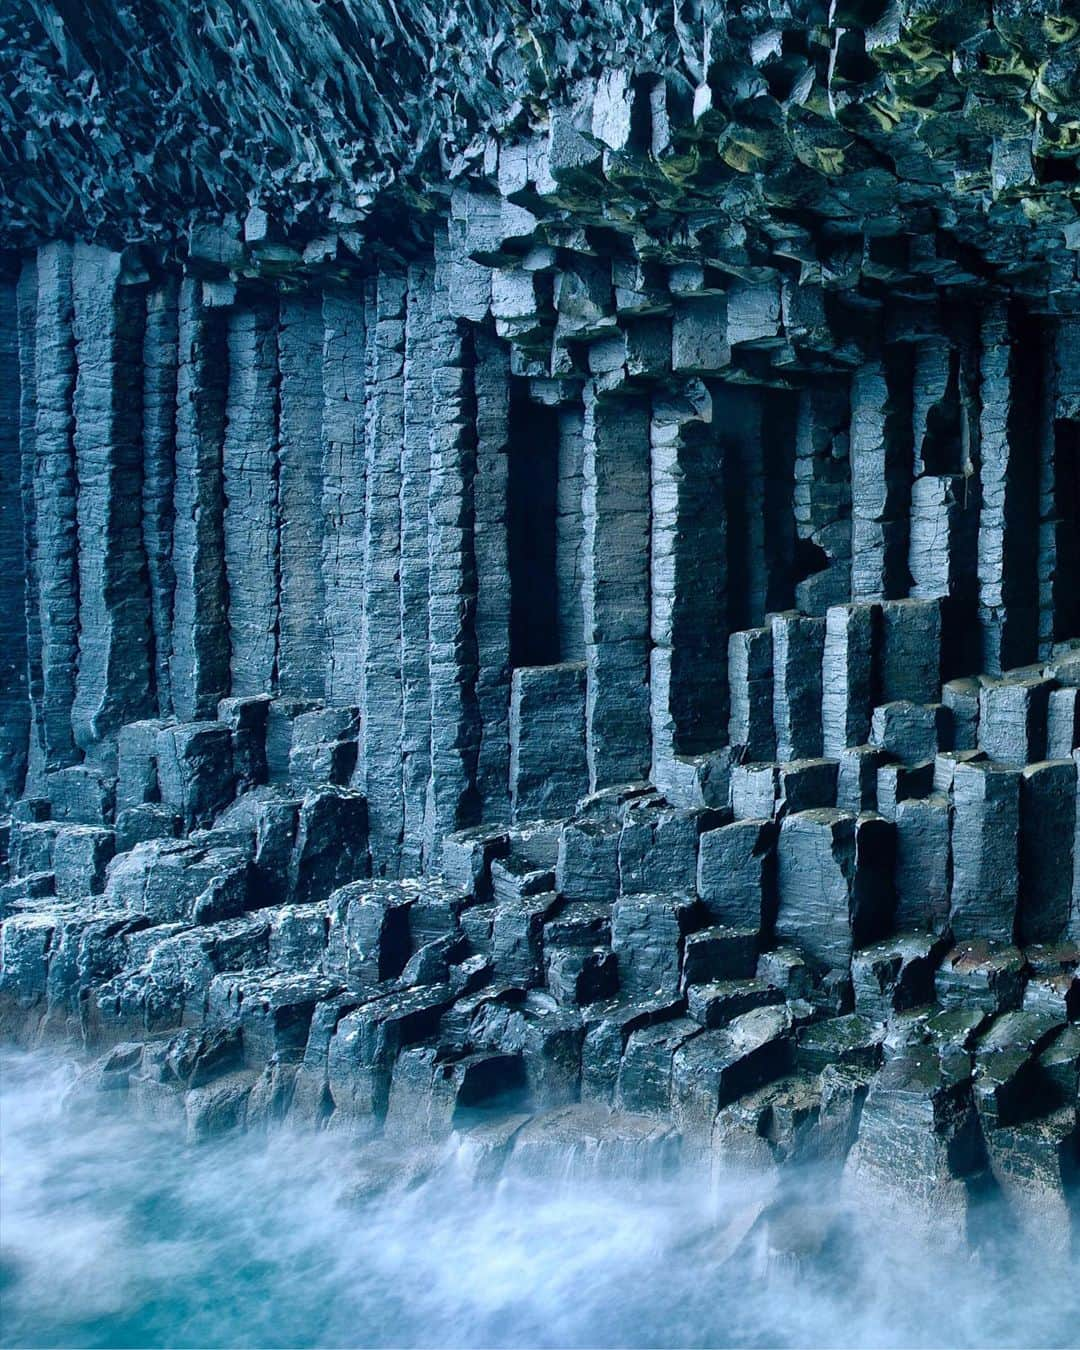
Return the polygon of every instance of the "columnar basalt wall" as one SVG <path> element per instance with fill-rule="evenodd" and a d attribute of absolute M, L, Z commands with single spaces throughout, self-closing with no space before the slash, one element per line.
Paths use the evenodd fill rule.
<path fill-rule="evenodd" d="M 45 94 L 157 29 L 165 5 L 91 33 L 30 3 L 12 26 L 22 62 L 11 105 L 38 117 L 13 165 L 0 296 L 1 787 L 6 815 L 1 994 L 5 1027 L 26 1038 L 65 1034 L 107 1054 L 97 1073 L 144 1103 L 185 1100 L 191 1130 L 280 1116 L 438 1137 L 480 1106 L 523 1101 L 538 1131 L 579 1127 L 770 1168 L 797 1157 L 842 1166 L 851 1185 L 909 1191 L 913 1169 L 937 1213 L 961 1223 L 969 1197 L 995 1185 L 1062 1250 L 1075 1238 L 1080 1020 L 1080 760 L 1080 283 L 1077 279 L 1080 24 L 1050 4 L 685 6 L 584 20 L 564 39 L 524 7 L 502 31 L 501 85 L 484 63 L 485 20 L 437 35 L 406 5 L 402 55 L 371 73 L 379 6 L 298 37 L 274 3 L 256 30 L 223 6 L 199 51 L 177 40 L 175 116 L 149 151 L 161 180 L 52 124 Z M 209 109 L 181 154 L 174 141 L 227 42 L 255 61 L 252 88 L 218 80 L 228 119 Z M 102 81 L 100 108 L 118 132 L 162 93 L 147 45 L 147 75 Z M 394 91 L 427 52 L 431 124 L 406 153 L 418 105 Z M 309 99 L 320 132 L 301 149 L 274 112 L 283 97 Z M 248 170 L 227 146 L 266 95 Z M 281 93 L 268 60 L 298 76 L 325 61 L 318 85 Z M 49 187 L 78 163 L 78 184 L 65 222 Z M 395 143 L 379 180 L 371 156 Z"/>

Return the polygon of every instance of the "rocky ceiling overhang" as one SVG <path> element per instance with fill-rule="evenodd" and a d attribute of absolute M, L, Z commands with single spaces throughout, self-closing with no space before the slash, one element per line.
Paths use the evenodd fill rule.
<path fill-rule="evenodd" d="M 130 246 L 136 268 L 165 252 L 237 279 L 367 267 L 375 255 L 410 256 L 467 194 L 488 194 L 499 206 L 488 262 L 543 246 L 600 252 L 634 265 L 687 263 L 745 279 L 780 260 L 817 269 L 827 291 L 881 282 L 921 292 L 998 282 L 1055 312 L 1076 305 L 1080 228 L 1080 13 L 1073 0 L 591 0 L 8 0 L 0 15 L 0 243 L 12 252 L 60 236 Z"/>

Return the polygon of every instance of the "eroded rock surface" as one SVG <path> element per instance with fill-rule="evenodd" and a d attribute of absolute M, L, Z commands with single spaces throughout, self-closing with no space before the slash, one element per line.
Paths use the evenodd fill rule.
<path fill-rule="evenodd" d="M 1064 3 L 697 5 L 322 6 L 299 23 L 289 5 L 139 6 L 82 15 L 23 0 L 0 18 L 0 587 L 0 790 L 4 799 L 0 1016 L 10 1036 L 73 1038 L 101 1057 L 89 1081 L 184 1122 L 190 1135 L 293 1118 L 410 1149 L 474 1127 L 476 1169 L 576 1146 L 625 1171 L 647 1156 L 822 1162 L 854 1187 L 919 1196 L 932 1222 L 956 1227 L 989 1188 L 1056 1251 L 1077 1240 L 1080 860 L 1076 859 L 1080 662 L 1079 24 Z"/>

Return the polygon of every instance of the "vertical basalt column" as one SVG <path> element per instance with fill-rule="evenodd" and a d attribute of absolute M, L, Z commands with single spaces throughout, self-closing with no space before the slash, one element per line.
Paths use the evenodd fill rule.
<path fill-rule="evenodd" d="M 729 688 L 729 742 L 741 762 L 762 763 L 775 759 L 776 744 L 773 720 L 773 660 L 772 631 L 770 626 L 732 632 L 729 639 L 727 657 Z"/>
<path fill-rule="evenodd" d="M 172 710 L 170 656 L 172 649 L 172 628 L 175 581 L 172 552 L 173 546 L 175 465 L 176 453 L 179 279 L 172 275 L 149 289 L 146 299 L 146 317 L 143 344 L 142 450 L 143 456 L 142 499 L 142 530 L 148 577 L 153 651 L 153 676 L 159 714 L 166 717 Z"/>
<path fill-rule="evenodd" d="M 951 840 L 953 863 L 950 921 L 956 939 L 981 939 L 1008 942 L 1014 938 L 1018 891 L 1018 844 L 1021 774 L 1017 769 L 983 763 L 961 763 L 956 766 L 953 788 L 953 814 Z"/>
<path fill-rule="evenodd" d="M 288 297 L 281 300 L 278 354 L 280 372 L 278 497 L 280 513 L 279 542 L 279 581 L 278 685 L 282 695 L 307 699 L 324 698 L 326 685 L 326 621 L 322 566 L 323 538 L 322 486 L 322 380 L 323 331 L 321 297 Z"/>
<path fill-rule="evenodd" d="M 364 280 L 361 296 L 364 329 L 363 372 L 364 395 L 362 456 L 363 460 L 362 482 L 364 494 L 362 511 L 361 564 L 361 589 L 359 675 L 357 698 L 361 713 L 358 730 L 358 753 L 353 785 L 366 792 L 368 759 L 367 744 L 368 689 L 368 634 L 369 612 L 372 601 L 369 568 L 369 534 L 368 510 L 372 494 L 368 479 L 372 469 L 372 428 L 376 404 L 374 387 L 376 378 L 376 276 Z"/>
<path fill-rule="evenodd" d="M 674 614 L 679 593 L 680 491 L 685 471 L 680 455 L 682 418 L 686 412 L 659 400 L 654 401 L 650 431 L 650 633 L 651 639 L 649 697 L 652 754 L 651 779 L 663 790 L 664 784 L 674 776 L 678 711 L 673 683 Z"/>
<path fill-rule="evenodd" d="M 229 643 L 224 538 L 223 448 L 226 393 L 228 378 L 226 330 L 222 313 L 203 305 L 200 282 L 186 277 L 180 287 L 178 318 L 178 367 L 173 549 L 175 585 L 171 671 L 171 693 L 174 712 L 183 721 L 214 717 L 217 703 L 229 689 Z"/>
<path fill-rule="evenodd" d="M 832 606 L 826 611 L 822 661 L 822 693 L 821 710 L 823 754 L 830 758 L 839 759 L 844 749 L 865 744 L 869 738 L 874 697 L 873 663 L 880 622 L 879 606 L 871 603 Z"/>
<path fill-rule="evenodd" d="M 712 425 L 712 401 L 701 385 L 685 400 L 654 400 L 651 428 L 651 610 L 650 701 L 653 781 L 663 788 L 671 779 L 676 755 L 694 755 L 723 745 L 727 720 L 726 528 L 722 464 Z"/>
<path fill-rule="evenodd" d="M 583 516 L 585 529 L 584 606 L 587 680 L 586 742 L 590 791 L 647 777 L 650 763 L 648 667 L 649 639 L 649 410 L 645 403 L 629 396 L 603 397 L 590 384 L 585 391 Z"/>
<path fill-rule="evenodd" d="M 21 793 L 26 770 L 30 718 L 27 677 L 27 634 L 25 605 L 24 536 L 20 452 L 20 390 L 18 308 L 15 282 L 7 277 L 0 280 L 0 804 L 8 801 Z"/>
<path fill-rule="evenodd" d="M 19 416 L 18 439 L 20 468 L 19 479 L 23 541 L 23 607 L 26 637 L 26 677 L 30 716 L 29 737 L 26 753 L 26 790 L 37 785 L 44 763 L 42 640 L 40 617 L 40 581 L 38 572 L 35 482 L 36 450 L 36 373 L 37 275 L 36 260 L 23 263 L 16 286 L 18 336 Z"/>
<path fill-rule="evenodd" d="M 405 331 L 404 380 L 404 423 L 401 459 L 401 533 L 400 612 L 402 643 L 402 780 L 404 821 L 402 871 L 406 876 L 420 872 L 422 863 L 424 822 L 431 765 L 431 701 L 429 671 L 429 545 L 428 538 L 432 403 L 433 276 L 431 265 L 415 265 L 409 268 Z"/>
<path fill-rule="evenodd" d="M 71 245 L 55 242 L 37 251 L 36 408 L 34 485 L 40 618 L 42 645 L 42 720 L 45 770 L 56 769 L 75 762 L 78 756 L 73 737 L 71 717 L 74 700 L 78 649 L 77 486 L 74 442 L 73 396 L 75 381 Z"/>
<path fill-rule="evenodd" d="M 559 655 L 561 661 L 578 661 L 584 659 L 584 640 L 582 594 L 583 572 L 583 527 L 582 506 L 583 484 L 583 412 L 579 405 L 560 407 L 558 414 L 558 467 L 556 491 L 556 617 Z"/>
<path fill-rule="evenodd" d="M 477 569 L 475 550 L 475 498 L 478 433 L 499 436 L 499 423 L 484 424 L 473 382 L 499 378 L 498 367 L 492 364 L 474 372 L 472 346 L 447 312 L 448 267 L 445 252 L 437 246 L 432 339 L 432 407 L 429 509 L 431 768 L 425 843 L 428 863 L 437 864 L 439 842 L 448 832 L 479 822 L 481 804 L 476 782 L 482 730 L 481 708 L 477 695 L 478 668 Z M 485 388 L 483 417 L 490 417 L 493 391 Z M 506 594 L 506 630 L 508 635 L 509 598 Z"/>
<path fill-rule="evenodd" d="M 503 822 L 509 818 L 510 613 L 511 605 L 507 527 L 510 357 L 506 345 L 478 328 L 475 333 L 475 362 L 473 384 L 475 404 L 476 466 L 473 487 L 476 603 L 475 618 L 476 657 L 478 665 L 476 696 L 481 735 L 476 771 L 476 784 L 484 822 Z M 580 520 L 580 463 L 578 459 L 578 515 Z M 560 470 L 562 466 L 566 436 L 560 443 Z M 576 605 L 580 614 L 581 600 L 579 588 Z"/>
<path fill-rule="evenodd" d="M 78 484 L 79 592 L 79 662 L 72 722 L 77 742 L 84 751 L 126 723 L 145 717 L 153 711 L 150 660 L 150 607 L 141 525 L 142 469 L 142 358 L 144 315 L 142 292 L 122 282 L 120 254 L 80 243 L 75 246 L 73 262 L 74 326 L 78 372 L 74 395 L 76 465 Z"/>
<path fill-rule="evenodd" d="M 771 621 L 773 660 L 773 715 L 777 759 L 783 762 L 820 756 L 822 752 L 823 663 L 827 619 L 793 614 L 773 614 Z"/>
<path fill-rule="evenodd" d="M 405 333 L 406 283 L 404 275 L 381 272 L 370 290 L 366 311 L 368 399 L 365 456 L 364 604 L 361 627 L 362 659 L 360 698 L 362 725 L 357 780 L 368 799 L 370 845 L 375 875 L 395 876 L 399 870 L 403 823 L 401 744 L 402 715 L 400 602 L 401 502 L 401 459 L 404 427 L 403 376 Z"/>
<path fill-rule="evenodd" d="M 277 305 L 263 303 L 231 312 L 228 321 L 228 355 L 229 377 L 223 463 L 225 500 L 224 541 L 229 610 L 231 693 L 240 696 L 274 692 L 277 678 L 279 601 L 278 324 Z"/>
<path fill-rule="evenodd" d="M 907 564 L 911 474 L 910 372 L 907 350 L 892 347 L 883 359 L 869 361 L 857 369 L 852 379 L 850 443 L 852 511 L 852 566 L 851 589 L 853 600 L 901 598 L 907 594 L 909 579 Z"/>
<path fill-rule="evenodd" d="M 986 307 L 981 328 L 980 509 L 978 548 L 979 612 L 982 641 L 981 669 L 994 674 L 1034 659 L 1037 640 L 1037 504 L 1035 499 L 1038 458 L 1029 449 L 1037 403 L 1032 404 L 1032 380 L 1037 381 L 1040 364 L 1038 349 L 1030 350 L 1020 338 L 1032 336 L 1018 331 L 1001 302 Z"/>
<path fill-rule="evenodd" d="M 364 456 L 365 373 L 364 368 L 365 335 L 363 301 L 355 294 L 326 291 L 323 301 L 324 346 L 323 351 L 323 508 L 325 523 L 323 546 L 323 572 L 327 622 L 327 697 L 336 704 L 354 704 L 358 698 L 361 682 L 360 622 L 363 610 L 363 592 L 365 471 Z"/>

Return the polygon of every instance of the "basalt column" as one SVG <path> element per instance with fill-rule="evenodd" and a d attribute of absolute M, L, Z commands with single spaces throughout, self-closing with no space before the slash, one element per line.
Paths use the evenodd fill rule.
<path fill-rule="evenodd" d="M 649 767 L 648 660 L 649 626 L 649 410 L 645 400 L 631 396 L 606 396 L 587 386 L 585 397 L 584 448 L 584 524 L 585 528 L 584 601 L 586 666 L 587 670 L 586 739 L 590 790 L 646 777 Z"/>
<path fill-rule="evenodd" d="M 172 630 L 171 691 L 174 711 L 184 721 L 215 716 L 217 701 L 229 691 L 229 645 L 224 536 L 223 443 L 228 366 L 224 314 L 204 306 L 200 283 L 187 278 L 181 285 L 179 304 L 179 339 L 173 563 L 175 594 Z"/>
<path fill-rule="evenodd" d="M 362 289 L 355 287 L 340 291 L 327 290 L 323 299 L 324 344 L 322 358 L 323 418 L 323 509 L 325 524 L 322 565 L 326 610 L 327 650 L 327 696 L 334 703 L 350 705 L 358 700 L 361 681 L 360 619 L 363 612 L 364 581 L 365 441 L 365 337 Z"/>
<path fill-rule="evenodd" d="M 499 630 L 489 611 L 478 628 L 475 489 L 478 427 L 488 439 L 485 454 L 499 454 L 502 444 L 500 365 L 477 355 L 472 341 L 448 313 L 449 268 L 445 251 L 439 246 L 432 298 L 431 380 L 432 398 L 428 516 L 430 616 L 431 775 L 426 817 L 425 849 L 434 862 L 445 833 L 479 822 L 481 805 L 476 782 L 482 734 L 498 735 L 500 708 L 494 724 L 484 725 L 477 695 L 479 630 L 486 645 L 494 641 L 495 681 L 501 669 Z M 498 762 L 499 741 L 489 747 L 489 763 Z M 506 572 L 497 572 L 486 580 L 496 585 Z M 495 539 L 494 565 L 501 560 Z"/>
<path fill-rule="evenodd" d="M 476 595 L 475 628 L 478 669 L 476 695 L 481 730 L 476 773 L 476 782 L 484 821 L 501 822 L 509 818 L 510 594 L 507 525 L 510 357 L 507 346 L 482 329 L 475 329 L 475 362 L 473 380 L 475 404 L 476 462 L 473 490 L 474 512 L 473 518 Z M 580 477 L 577 509 L 580 515 Z"/>
<path fill-rule="evenodd" d="M 159 713 L 164 716 L 172 711 L 170 662 L 175 581 L 172 547 L 174 523 L 173 499 L 175 479 L 177 407 L 179 278 L 172 274 L 151 286 L 147 293 L 143 349 L 142 428 L 142 530 L 147 569 L 153 649 L 153 679 Z"/>
<path fill-rule="evenodd" d="M 1028 662 L 1035 658 L 1038 628 L 1036 563 L 1039 532 L 1037 494 L 1040 357 L 1038 334 L 1016 309 L 999 302 L 987 306 L 981 324 L 980 507 L 978 547 L 979 611 L 982 641 L 981 668 L 993 674 Z"/>
<path fill-rule="evenodd" d="M 42 726 L 45 769 L 58 769 L 78 759 L 71 723 L 78 655 L 77 488 L 73 408 L 75 377 L 72 280 L 73 249 L 66 243 L 48 244 L 38 252 L 35 369 L 36 411 L 34 469 L 35 528 L 39 618 L 42 644 Z"/>
<path fill-rule="evenodd" d="M 29 730 L 26 624 L 24 600 L 24 546 L 20 451 L 20 400 L 18 310 L 15 280 L 0 277 L 0 802 L 7 802 L 20 794 L 25 776 Z"/>
<path fill-rule="evenodd" d="M 372 858 L 376 873 L 393 876 L 399 869 L 404 815 L 400 742 L 402 726 L 400 568 L 401 528 L 401 457 L 404 427 L 403 378 L 407 281 L 403 275 L 382 272 L 367 287 L 365 310 L 368 401 L 365 456 L 364 565 L 364 602 L 361 629 L 362 664 L 360 685 L 361 733 L 356 785 L 367 795 Z"/>
<path fill-rule="evenodd" d="M 416 264 L 409 269 L 403 376 L 404 386 L 404 419 L 401 458 L 401 519 L 400 610 L 402 648 L 402 723 L 401 734 L 403 821 L 402 872 L 415 875 L 422 867 L 424 824 L 431 767 L 431 699 L 428 656 L 429 636 L 428 592 L 429 588 L 429 508 L 433 397 L 432 378 L 432 344 L 435 324 L 433 267 Z"/>
<path fill-rule="evenodd" d="M 231 691 L 236 696 L 276 692 L 278 673 L 279 591 L 278 316 L 276 303 L 261 303 L 235 310 L 228 318 L 229 381 L 224 456 L 224 546 L 228 587 Z"/>
<path fill-rule="evenodd" d="M 84 752 L 126 723 L 151 714 L 150 647 L 150 608 L 141 525 L 142 476 L 141 403 L 144 310 L 142 292 L 123 282 L 120 254 L 77 244 L 74 254 L 74 315 L 78 374 L 74 395 L 78 504 L 79 570 L 79 648 L 76 693 L 72 716 L 75 737 Z"/>
<path fill-rule="evenodd" d="M 282 299 L 278 343 L 280 374 L 280 405 L 278 498 L 280 514 L 280 609 L 278 651 L 278 677 L 282 696 L 305 699 L 322 699 L 326 692 L 326 612 L 322 570 L 323 534 L 322 487 L 322 429 L 323 395 L 321 380 L 323 344 L 322 308 L 319 296 Z"/>
<path fill-rule="evenodd" d="M 29 742 L 26 748 L 26 787 L 40 786 L 44 757 L 42 640 L 39 601 L 40 590 L 37 557 L 36 501 L 35 497 L 37 280 L 36 259 L 30 259 L 22 264 L 16 285 L 19 411 L 18 415 L 19 489 L 23 543 L 23 610 L 26 636 L 26 682 L 29 701 Z"/>

